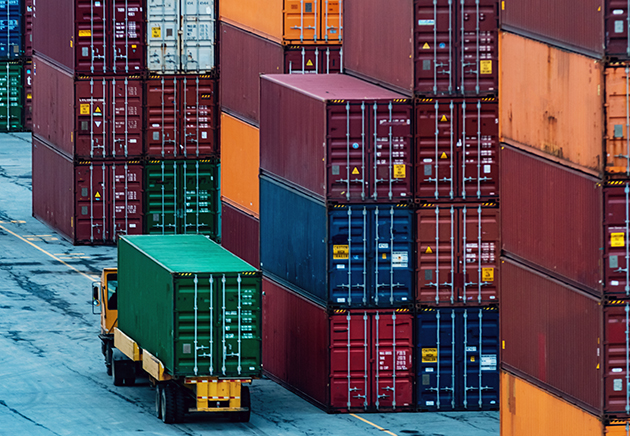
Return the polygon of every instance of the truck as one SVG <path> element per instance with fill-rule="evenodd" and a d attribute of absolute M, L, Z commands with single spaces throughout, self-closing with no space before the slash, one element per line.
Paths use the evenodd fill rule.
<path fill-rule="evenodd" d="M 253 380 L 261 376 L 261 272 L 203 235 L 138 235 L 119 237 L 117 268 L 103 268 L 100 281 L 92 284 L 93 312 L 101 315 L 100 335 L 101 347 L 108 373 L 116 386 L 133 386 L 138 376 L 147 376 L 155 391 L 155 414 L 166 423 L 181 423 L 188 413 L 228 413 L 233 421 L 249 422 L 251 410 L 249 386 Z"/>

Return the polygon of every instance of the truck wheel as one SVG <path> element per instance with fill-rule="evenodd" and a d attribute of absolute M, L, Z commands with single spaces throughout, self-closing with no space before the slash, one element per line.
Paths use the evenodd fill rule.
<path fill-rule="evenodd" d="M 237 422 L 249 422 L 251 413 L 251 403 L 249 387 L 247 386 L 241 386 L 241 407 L 249 409 L 247 411 L 235 412 L 234 421 Z"/>
<path fill-rule="evenodd" d="M 155 397 L 155 409 L 156 415 L 158 419 L 162 419 L 162 406 L 161 402 L 162 394 L 162 385 L 160 384 L 156 384 L 155 389 L 156 394 Z"/>
<path fill-rule="evenodd" d="M 122 367 L 124 363 L 123 361 L 113 360 L 112 360 L 110 368 L 111 368 L 111 373 L 114 386 L 122 386 L 123 384 L 123 380 L 124 380 L 121 373 L 123 372 L 123 368 Z"/>
<path fill-rule="evenodd" d="M 107 371 L 107 375 L 111 376 L 112 374 L 112 351 L 111 344 L 108 343 L 106 346 L 105 358 L 105 362 Z"/>
<path fill-rule="evenodd" d="M 164 423 L 171 424 L 175 422 L 176 414 L 176 406 L 174 386 L 168 383 L 163 386 L 162 390 L 161 401 L 161 410 L 162 420 Z"/>
<path fill-rule="evenodd" d="M 187 409 L 186 405 L 187 403 L 187 393 L 185 389 L 178 386 L 174 388 L 175 394 L 176 407 L 175 420 L 176 423 L 180 423 L 184 422 L 185 416 Z"/>
<path fill-rule="evenodd" d="M 135 362 L 131 361 L 125 361 L 125 373 L 124 382 L 126 386 L 131 386 L 135 385 L 136 373 Z"/>

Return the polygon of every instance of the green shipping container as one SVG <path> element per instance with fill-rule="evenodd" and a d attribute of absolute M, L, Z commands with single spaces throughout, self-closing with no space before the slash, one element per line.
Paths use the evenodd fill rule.
<path fill-rule="evenodd" d="M 199 235 L 141 236 L 121 236 L 118 243 L 118 328 L 161 361 L 172 376 L 260 377 L 261 372 L 261 275 L 259 271 L 206 237 Z"/>
<path fill-rule="evenodd" d="M 23 121 L 23 65 L 19 62 L 0 62 L 0 131 L 6 132 L 9 131 L 20 131 L 24 130 Z"/>
<path fill-rule="evenodd" d="M 153 160 L 146 164 L 146 218 L 145 233 L 163 235 L 188 234 L 198 234 L 207 235 L 215 241 L 220 241 L 220 221 L 219 164 L 211 160 L 185 160 L 157 161 Z"/>

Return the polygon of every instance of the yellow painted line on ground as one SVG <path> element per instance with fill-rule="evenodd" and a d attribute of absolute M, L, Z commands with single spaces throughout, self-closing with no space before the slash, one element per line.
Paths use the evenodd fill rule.
<path fill-rule="evenodd" d="M 364 422 L 378 429 L 391 436 L 397 436 L 396 434 L 389 431 L 359 416 L 355 414 L 351 414 L 349 415 Z"/>
<path fill-rule="evenodd" d="M 95 280 L 94 277 L 84 273 L 60 259 L 54 255 L 41 248 L 29 241 L 23 237 L 11 231 L 4 227 L 5 226 L 0 225 L 0 229 L 1 229 L 23 241 L 28 244 L 47 255 L 73 270 L 87 278 L 93 281 Z"/>

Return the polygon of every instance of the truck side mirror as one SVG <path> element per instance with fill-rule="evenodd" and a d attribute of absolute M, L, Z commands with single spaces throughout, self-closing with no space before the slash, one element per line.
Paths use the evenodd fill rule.
<path fill-rule="evenodd" d="M 92 313 L 95 314 L 101 314 L 101 303 L 99 298 L 100 292 L 100 283 L 98 282 L 92 282 Z"/>

